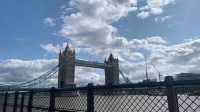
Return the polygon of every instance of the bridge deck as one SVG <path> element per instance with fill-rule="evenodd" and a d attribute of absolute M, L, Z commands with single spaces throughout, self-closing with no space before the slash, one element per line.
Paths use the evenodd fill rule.
<path fill-rule="evenodd" d="M 94 60 L 94 62 L 90 61 L 80 60 L 81 59 L 76 59 L 75 62 L 76 66 L 80 66 L 89 67 L 98 68 L 105 69 L 106 66 L 109 66 L 104 63 L 95 62 Z"/>

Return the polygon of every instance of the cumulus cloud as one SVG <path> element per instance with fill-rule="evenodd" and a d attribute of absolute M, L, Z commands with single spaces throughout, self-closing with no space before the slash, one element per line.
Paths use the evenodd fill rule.
<path fill-rule="evenodd" d="M 137 6 L 137 0 L 106 0 L 102 1 L 98 0 L 71 0 L 69 5 L 71 9 L 75 10 L 74 12 L 68 15 L 62 15 L 63 23 L 59 32 L 62 36 L 68 39 L 72 42 L 73 46 L 80 51 L 88 53 L 95 54 L 97 58 L 104 58 L 108 56 L 108 54 L 112 52 L 115 56 L 119 58 L 120 62 L 120 67 L 132 81 L 141 80 L 145 78 L 145 57 L 147 57 L 149 73 L 152 78 L 156 78 L 158 73 L 153 68 L 151 64 L 153 62 L 161 72 L 164 75 L 171 75 L 182 72 L 190 72 L 195 70 L 193 69 L 199 65 L 198 61 L 199 59 L 198 51 L 198 47 L 194 47 L 200 43 L 198 43 L 199 39 L 192 40 L 183 42 L 179 44 L 173 45 L 162 37 L 158 36 L 149 37 L 145 37 L 142 39 L 137 39 L 133 37 L 130 39 L 123 37 L 116 36 L 118 29 L 112 25 L 114 23 L 127 16 L 130 12 L 136 11 L 138 17 L 142 18 L 146 18 L 153 15 L 159 15 L 164 12 L 163 8 L 168 5 L 175 3 L 175 0 L 147 0 L 145 6 Z M 63 45 L 60 46 L 48 44 L 46 45 L 50 47 L 42 47 L 46 50 L 56 52 L 55 48 L 63 47 Z M 171 18 L 171 16 L 165 16 L 160 18 L 160 21 L 164 21 Z M 90 71 L 90 74 L 93 74 L 93 78 L 99 76 L 96 71 Z M 79 72 L 88 73 L 82 69 Z M 79 79 L 83 78 L 81 75 Z M 86 81 L 90 81 L 89 79 Z"/>
<path fill-rule="evenodd" d="M 63 45 L 49 43 L 45 44 L 40 44 L 40 47 L 46 51 L 53 54 L 57 54 L 61 51 L 63 51 L 66 47 L 67 45 L 71 48 L 75 47 L 73 46 L 72 45 L 72 44 L 65 42 L 63 43 L 61 44 Z"/>
<path fill-rule="evenodd" d="M 140 81 L 145 79 L 145 57 L 147 57 L 148 66 L 148 70 L 151 78 L 157 78 L 157 73 L 152 67 L 151 63 L 154 63 L 160 71 L 162 75 L 171 75 L 182 72 L 194 72 L 195 68 L 196 70 L 200 64 L 200 51 L 200 40 L 199 38 L 186 41 L 175 45 L 171 45 L 170 42 L 159 36 L 145 37 L 142 39 L 137 39 L 133 37 L 130 39 L 123 37 L 116 36 L 118 29 L 112 25 L 114 23 L 127 16 L 131 12 L 138 10 L 139 12 L 137 16 L 143 18 L 153 15 L 157 15 L 163 13 L 163 7 L 167 5 L 171 4 L 175 2 L 175 0 L 147 0 L 147 5 L 140 7 L 137 6 L 137 0 L 71 0 L 69 5 L 72 9 L 76 11 L 66 16 L 64 12 L 62 16 L 63 23 L 59 32 L 63 37 L 69 39 L 73 46 L 77 49 L 77 53 L 82 52 L 93 54 L 98 58 L 104 59 L 109 53 L 113 53 L 120 61 L 120 69 L 133 81 Z M 19 82 L 26 81 L 29 79 L 34 78 L 52 67 L 52 65 L 56 65 L 57 59 L 51 60 L 31 60 L 27 61 L 23 60 L 7 60 L 0 64 L 0 73 L 3 77 L 0 78 L 0 81 L 4 82 Z M 104 76 L 102 71 L 100 72 L 93 69 L 77 68 L 76 75 L 76 83 L 82 85 L 83 85 L 89 82 L 94 82 L 100 84 L 104 83 Z M 57 54 L 59 51 L 59 49 L 63 49 L 66 44 L 65 42 L 61 45 L 56 45 L 50 43 L 46 44 L 41 44 L 41 47 L 49 52 Z M 54 23 L 54 20 L 50 18 L 46 18 L 48 24 Z M 50 82 L 55 82 L 55 80 L 51 80 Z M 61 8 L 66 11 L 65 7 Z M 170 18 L 166 17 L 165 19 Z"/>
<path fill-rule="evenodd" d="M 39 45 L 42 46 L 40 47 L 47 51 L 51 53 L 55 53 L 58 54 L 59 53 L 59 49 L 62 48 L 58 45 L 54 45 L 51 43 L 47 43 L 49 44 L 43 44 Z"/>
<path fill-rule="evenodd" d="M 160 63 L 164 63 L 163 64 L 168 66 L 172 71 L 170 72 L 177 72 L 175 73 L 186 72 L 192 72 L 195 70 L 191 68 L 193 68 L 198 67 L 200 63 L 199 62 L 198 60 L 200 56 L 199 51 L 200 39 L 194 39 L 196 40 L 192 40 L 185 42 L 183 42 L 179 44 L 168 46 L 163 47 L 161 52 L 156 51 L 156 48 L 152 53 L 152 59 L 156 57 L 161 57 L 156 60 L 159 61 L 160 59 Z M 163 69 L 167 70 L 167 67 Z M 195 64 L 194 62 L 195 59 Z"/>
<path fill-rule="evenodd" d="M 146 11 L 143 11 L 139 13 L 138 12 L 137 17 L 144 19 L 150 16 L 150 13 Z"/>
<path fill-rule="evenodd" d="M 111 25 L 112 23 L 117 21 L 122 18 L 127 16 L 128 14 L 129 13 L 136 10 L 137 1 L 135 0 L 103 0 L 105 1 L 99 0 L 73 0 L 70 2 L 70 6 L 78 10 L 77 12 L 63 17 L 63 23 L 62 28 L 60 32 L 63 36 L 71 40 L 72 40 L 73 44 L 80 45 L 82 45 L 84 42 L 86 46 L 97 46 L 101 47 L 103 46 L 107 46 L 112 43 L 115 39 L 113 36 L 117 30 L 118 29 Z"/>
<path fill-rule="evenodd" d="M 113 53 L 120 59 L 120 68 L 132 82 L 136 82 L 145 79 L 145 59 L 146 55 L 144 52 L 148 51 L 147 61 L 148 65 L 148 73 L 150 78 L 158 78 L 158 73 L 153 67 L 151 63 L 153 63 L 161 73 L 164 76 L 168 75 L 172 75 L 183 72 L 189 72 L 198 73 L 200 72 L 198 69 L 200 65 L 200 40 L 199 38 L 186 41 L 182 42 L 178 44 L 170 45 L 168 44 L 169 42 L 160 37 L 151 37 L 144 39 L 134 39 L 130 41 L 132 43 L 137 43 L 137 47 L 128 46 L 131 48 L 114 49 L 112 48 Z M 47 60 L 43 59 L 37 60 L 28 60 L 10 59 L 4 61 L 0 63 L 0 73 L 1 75 L 0 82 L 5 84 L 10 83 L 17 83 L 27 81 L 31 79 L 35 78 L 39 76 L 47 71 L 57 64 L 57 59 Z M 76 70 L 75 82 L 79 85 L 85 85 L 90 82 L 94 82 L 96 84 L 104 84 L 104 70 L 99 71 L 95 69 L 79 67 L 77 67 Z M 82 51 L 87 52 L 91 52 L 95 54 L 100 57 L 104 57 L 101 55 L 108 55 L 107 49 L 103 50 L 101 49 L 83 48 Z M 47 81 L 47 82 L 56 85 L 58 81 L 54 78 Z M 125 44 L 131 44 L 127 43 Z M 120 80 L 123 81 L 123 79 Z"/>
<path fill-rule="evenodd" d="M 49 27 L 52 27 L 56 25 L 54 19 L 52 17 L 48 17 L 44 19 L 44 24 Z"/>
<path fill-rule="evenodd" d="M 56 65 L 57 61 L 53 59 L 53 60 L 40 59 L 36 60 L 25 60 L 13 59 L 9 59 L 0 63 L 0 73 L 1 75 L 0 82 L 7 83 L 18 83 L 30 80 L 39 76 L 50 69 L 54 65 Z"/>
<path fill-rule="evenodd" d="M 91 48 L 92 47 L 105 49 L 104 48 L 120 47 L 118 48 L 125 47 L 131 42 L 128 42 L 127 38 L 123 37 L 119 37 L 114 34 L 116 34 L 118 29 L 111 24 L 115 22 L 116 22 L 123 18 L 124 18 L 130 13 L 137 10 L 137 9 L 142 12 L 137 15 L 143 18 L 149 17 L 150 13 L 150 9 L 153 10 L 157 8 L 163 9 L 161 8 L 164 6 L 170 4 L 174 2 L 174 0 L 146 0 L 147 4 L 146 6 L 138 7 L 137 4 L 137 0 L 103 0 L 105 1 L 99 0 L 73 0 L 69 1 L 69 7 L 65 8 L 67 7 L 62 6 L 62 8 L 63 12 L 64 12 L 69 8 L 75 10 L 75 11 L 70 14 L 66 15 L 63 13 L 63 16 L 62 14 L 63 23 L 59 32 L 61 35 L 70 40 L 75 47 L 87 47 Z M 46 49 L 50 49 L 50 44 L 47 46 L 42 46 L 42 48 Z"/>
<path fill-rule="evenodd" d="M 58 64 L 57 59 L 53 59 L 47 60 L 48 59 L 29 60 L 12 59 L 8 59 L 0 63 L 0 73 L 1 75 L 0 80 L 0 84 L 17 84 L 29 81 L 42 75 L 53 68 L 54 67 Z M 95 71 L 97 70 L 89 68 L 76 67 L 75 80 L 76 84 L 81 85 L 85 85 L 90 82 L 95 82 L 95 84 L 103 84 L 104 80 L 104 76 L 101 72 L 97 73 Z M 57 86 L 57 73 L 47 80 L 41 82 L 37 82 L 38 84 L 33 87 L 45 87 L 48 85 L 53 86 Z"/>
<path fill-rule="evenodd" d="M 162 17 L 157 17 L 154 19 L 156 23 L 157 22 L 163 22 L 169 20 L 173 18 L 173 16 L 164 16 Z"/>
<path fill-rule="evenodd" d="M 76 67 L 75 78 L 75 83 L 79 85 L 79 86 L 83 86 L 89 84 L 87 83 L 92 83 L 100 85 L 104 84 L 105 81 L 103 80 L 105 79 L 104 72 L 103 70 L 93 69 L 95 68 L 80 67 Z"/>
<path fill-rule="evenodd" d="M 170 45 L 169 42 L 160 37 L 148 37 L 150 38 L 142 39 L 134 39 L 130 41 L 128 48 L 124 49 L 116 49 L 112 48 L 112 52 L 117 56 L 119 57 L 120 61 L 120 67 L 125 74 L 133 81 L 138 81 L 144 79 L 145 79 L 145 55 L 147 55 L 145 52 L 149 52 L 148 53 L 147 59 L 149 72 L 151 78 L 158 78 L 158 74 L 156 70 L 153 67 L 151 63 L 155 63 L 154 64 L 161 73 L 161 74 L 165 76 L 168 75 L 173 75 L 184 72 L 193 72 L 197 73 L 200 72 L 198 68 L 200 65 L 200 51 L 199 47 L 200 45 L 200 39 L 195 39 L 177 44 L 173 45 Z M 98 56 L 102 56 L 102 54 L 108 54 L 107 49 L 103 50 L 98 50 L 86 49 L 94 53 Z"/>
<path fill-rule="evenodd" d="M 171 4 L 175 3 L 175 0 L 147 0 L 146 3 L 146 5 L 141 7 L 139 7 L 139 14 L 138 12 L 137 16 L 144 19 L 145 18 L 146 18 L 151 15 L 159 15 L 163 13 L 164 12 L 163 9 L 164 7 L 170 4 Z"/>
<path fill-rule="evenodd" d="M 112 48 L 113 46 L 122 47 L 126 47 L 129 43 L 129 41 L 124 37 L 120 37 L 116 36 L 118 29 L 111 24 L 115 22 L 116 22 L 123 18 L 127 17 L 128 14 L 138 9 L 140 13 L 137 15 L 141 17 L 141 18 L 145 18 L 151 15 L 151 14 L 153 10 L 154 14 L 156 14 L 156 8 L 162 9 L 163 7 L 164 6 L 170 4 L 174 2 L 174 0 L 146 0 L 147 4 L 146 6 L 138 7 L 137 4 L 137 0 L 103 0 L 105 1 L 97 0 L 71 0 L 69 6 L 76 10 L 76 12 L 66 15 L 62 15 L 63 23 L 59 32 L 62 36 L 70 40 L 75 47 L 83 47 L 107 48 Z M 152 10 L 151 12 L 150 9 Z"/>

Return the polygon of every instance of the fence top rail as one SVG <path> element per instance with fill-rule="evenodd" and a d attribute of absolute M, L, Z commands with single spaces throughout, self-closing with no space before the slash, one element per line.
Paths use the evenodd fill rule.
<path fill-rule="evenodd" d="M 82 91 L 87 90 L 92 88 L 93 89 L 115 89 L 130 88 L 136 88 L 151 87 L 159 87 L 164 86 L 164 82 L 149 82 L 147 83 L 142 83 L 128 84 L 112 85 L 108 86 L 107 84 L 107 86 L 103 85 L 91 86 L 81 87 L 65 88 L 54 88 L 55 87 L 51 88 L 0 88 L 0 92 L 3 91 L 19 91 L 26 92 L 30 91 L 37 92 L 48 92 L 52 90 L 53 89 L 53 91 L 58 91 L 56 92 L 63 91 L 69 91 L 84 90 Z"/>
<path fill-rule="evenodd" d="M 165 80 L 166 81 L 158 82 L 147 82 L 143 83 L 127 84 L 113 85 L 107 86 L 103 85 L 93 86 L 80 87 L 66 88 L 0 88 L 0 92 L 9 91 L 15 91 L 26 92 L 30 91 L 37 92 L 47 92 L 52 91 L 52 90 L 56 92 L 57 90 L 57 92 L 62 91 L 68 91 L 87 90 L 92 88 L 93 89 L 115 89 L 130 88 L 134 89 L 135 88 L 139 88 L 150 87 L 148 88 L 155 87 L 165 87 L 169 85 L 169 82 Z M 176 86 L 189 86 L 200 85 L 200 80 L 182 80 L 176 81 L 172 80 L 170 83 L 171 85 Z"/>

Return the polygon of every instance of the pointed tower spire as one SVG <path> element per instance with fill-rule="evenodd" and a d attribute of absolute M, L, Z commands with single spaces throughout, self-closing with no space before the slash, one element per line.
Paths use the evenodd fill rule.
<path fill-rule="evenodd" d="M 65 48 L 65 51 L 68 51 L 69 47 L 68 41 L 67 44 Z"/>
<path fill-rule="evenodd" d="M 60 48 L 59 57 L 58 62 L 59 60 L 58 64 L 59 62 L 59 67 L 61 62 L 62 64 L 62 53 Z"/>
<path fill-rule="evenodd" d="M 109 57 L 109 59 L 111 62 L 114 58 L 112 52 Z"/>
<path fill-rule="evenodd" d="M 62 53 L 61 49 L 60 48 L 59 55 L 60 57 Z"/>
<path fill-rule="evenodd" d="M 105 64 L 107 61 L 105 57 L 104 62 Z"/>
<path fill-rule="evenodd" d="M 73 54 L 75 55 L 75 47 L 73 50 Z"/>

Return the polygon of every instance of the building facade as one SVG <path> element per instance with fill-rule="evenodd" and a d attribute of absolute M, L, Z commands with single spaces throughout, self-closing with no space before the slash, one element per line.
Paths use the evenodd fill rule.
<path fill-rule="evenodd" d="M 200 80 L 200 74 L 194 73 L 179 73 L 181 74 L 176 74 L 175 76 L 175 80 Z"/>

